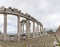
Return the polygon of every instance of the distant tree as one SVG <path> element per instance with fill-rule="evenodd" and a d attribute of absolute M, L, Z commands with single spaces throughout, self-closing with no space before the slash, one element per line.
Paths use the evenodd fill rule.
<path fill-rule="evenodd" d="M 2 34 L 1 31 L 0 29 L 0 34 Z"/>
<path fill-rule="evenodd" d="M 49 34 L 53 34 L 54 33 L 53 30 L 49 30 L 47 33 Z"/>

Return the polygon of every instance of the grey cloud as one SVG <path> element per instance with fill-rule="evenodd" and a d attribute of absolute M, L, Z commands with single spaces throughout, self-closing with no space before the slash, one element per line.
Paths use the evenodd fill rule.
<path fill-rule="evenodd" d="M 56 20 L 52 18 L 52 19 L 49 17 L 48 16 L 53 16 L 53 15 L 56 15 L 57 16 L 58 15 L 60 17 L 59 15 L 60 15 L 59 13 L 60 13 L 60 0 L 7 0 L 5 1 L 5 0 L 2 0 L 0 1 L 0 5 L 3 5 L 7 7 L 11 6 L 11 7 L 14 7 L 17 8 L 23 11 L 21 12 L 28 13 L 39 21 L 42 22 L 45 27 L 48 28 L 48 26 L 51 26 L 50 28 L 52 27 L 52 28 L 55 27 L 55 24 L 54 23 L 55 23 L 55 21 L 58 22 L 56 24 L 59 23 L 59 20 L 58 20 L 59 18 L 57 17 L 58 19 Z M 9 17 L 9 20 L 8 21 L 10 21 L 16 24 L 14 19 Z M 51 21 L 49 21 L 49 18 Z M 10 19 L 12 19 L 10 20 Z M 51 23 L 49 24 L 49 23 Z M 11 21 L 12 20 L 12 21 Z M 13 21 L 14 21 L 14 22 Z M 52 26 L 53 25 L 53 26 Z"/>

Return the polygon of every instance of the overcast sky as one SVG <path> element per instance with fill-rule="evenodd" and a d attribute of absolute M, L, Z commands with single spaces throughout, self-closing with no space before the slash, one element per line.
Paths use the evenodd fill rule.
<path fill-rule="evenodd" d="M 43 24 L 46 29 L 48 28 L 49 29 L 56 29 L 60 24 L 60 0 L 0 0 L 0 6 L 10 7 L 17 8 L 23 12 L 23 13 L 27 13 L 31 15 L 31 16 L 35 18 Z M 16 27 L 17 23 L 16 24 L 17 20 L 15 19 L 18 19 L 14 16 L 8 16 L 8 31 L 12 31 L 10 30 L 15 31 L 18 29 L 15 30 L 15 29 L 17 26 Z M 0 16 L 1 21 L 0 19 L 1 22 L 0 23 L 0 29 L 4 28 L 3 27 L 3 16 Z M 11 29 L 11 27 L 12 27 L 12 28 Z"/>

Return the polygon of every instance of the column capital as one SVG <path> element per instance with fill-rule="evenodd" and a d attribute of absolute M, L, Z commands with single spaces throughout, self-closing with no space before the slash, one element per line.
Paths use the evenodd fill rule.
<path fill-rule="evenodd" d="M 21 17 L 19 15 L 16 17 Z"/>
<path fill-rule="evenodd" d="M 32 22 L 35 23 L 35 21 Z"/>

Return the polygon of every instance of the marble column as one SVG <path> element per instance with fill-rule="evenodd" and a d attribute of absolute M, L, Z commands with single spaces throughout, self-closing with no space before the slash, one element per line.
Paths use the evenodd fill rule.
<path fill-rule="evenodd" d="M 43 35 L 43 26 L 40 26 L 41 31 L 40 29 L 41 33 L 40 35 Z"/>
<path fill-rule="evenodd" d="M 41 24 L 40 26 L 40 36 L 41 34 Z"/>
<path fill-rule="evenodd" d="M 22 32 L 24 35 L 24 23 L 22 26 L 23 31 L 22 29 Z"/>
<path fill-rule="evenodd" d="M 38 36 L 39 30 L 39 25 L 37 23 L 37 37 L 40 37 Z"/>
<path fill-rule="evenodd" d="M 35 22 L 33 22 L 33 38 L 36 38 L 35 33 Z"/>
<path fill-rule="evenodd" d="M 42 35 L 43 33 L 43 25 L 42 27 Z"/>
<path fill-rule="evenodd" d="M 30 38 L 30 29 L 29 24 L 29 20 L 27 18 L 26 27 L 26 33 L 29 40 Z"/>
<path fill-rule="evenodd" d="M 8 39 L 7 38 L 7 14 L 4 14 L 4 40 Z"/>
<path fill-rule="evenodd" d="M 20 36 L 21 32 L 20 34 L 21 30 L 21 25 L 20 20 L 20 16 L 17 16 L 17 21 L 18 25 L 17 23 L 18 30 L 17 28 L 18 34 L 18 42 L 20 42 Z"/>

